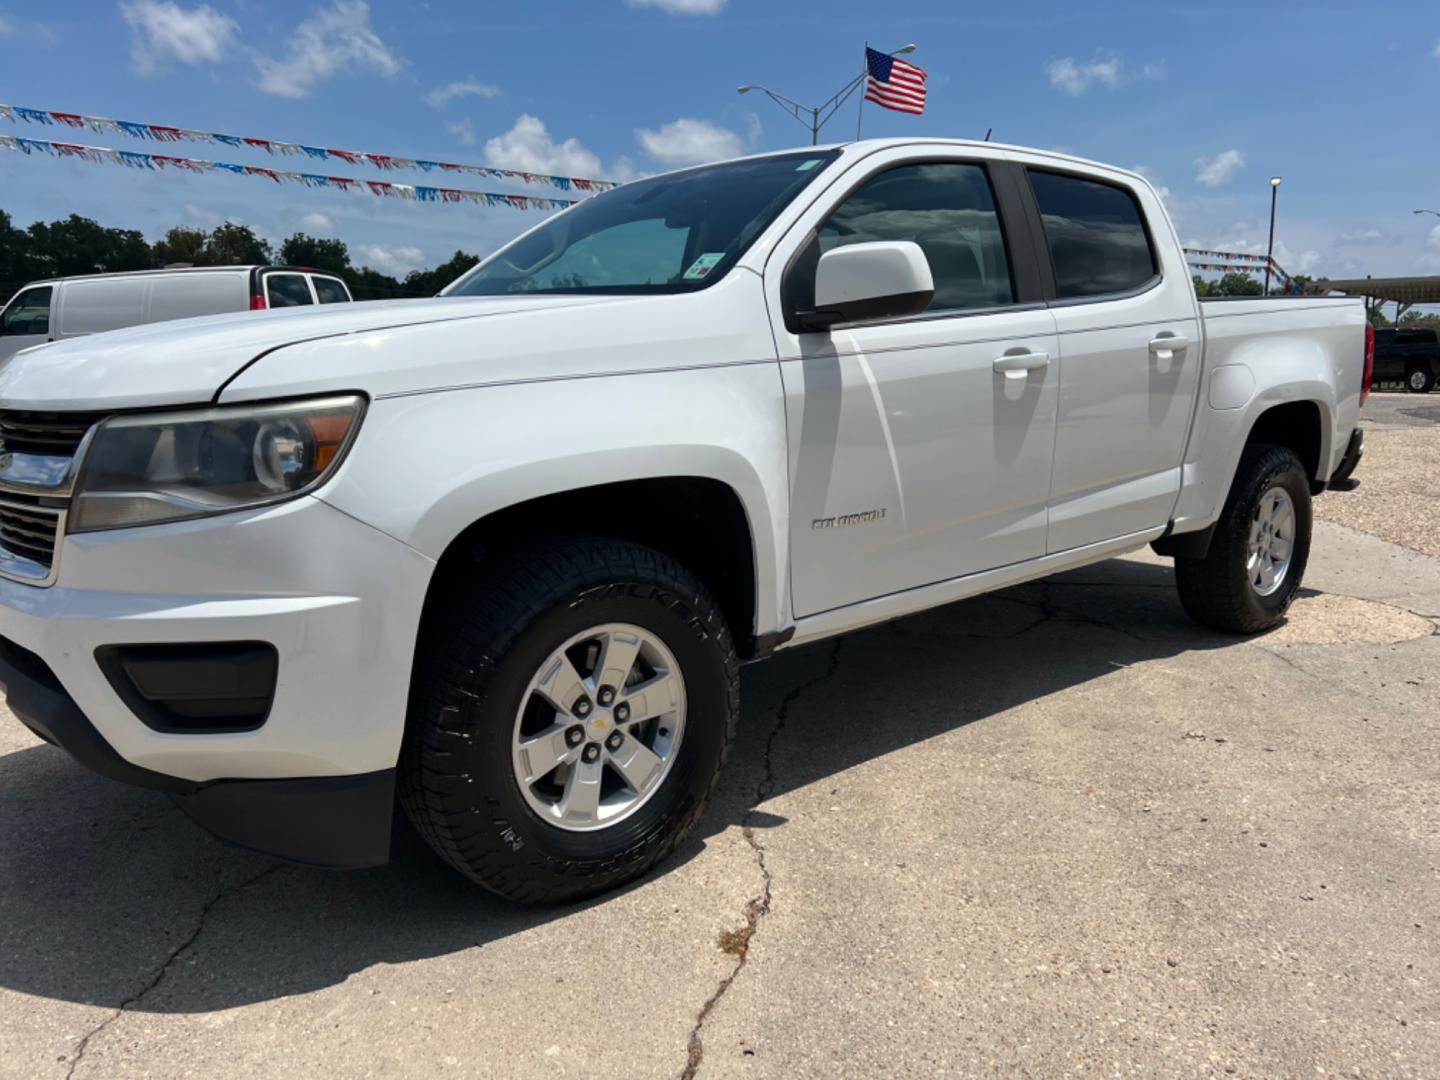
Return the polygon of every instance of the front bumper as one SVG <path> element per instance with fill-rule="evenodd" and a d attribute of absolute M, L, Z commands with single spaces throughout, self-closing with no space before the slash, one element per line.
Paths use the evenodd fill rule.
<path fill-rule="evenodd" d="M 433 563 L 417 552 L 317 500 L 307 498 L 253 513 L 65 538 L 58 584 L 46 589 L 0 580 L 0 678 L 11 708 L 31 730 L 103 776 L 171 793 L 188 814 L 226 840 L 295 861 L 328 866 L 373 866 L 387 858 L 395 771 L 403 731 L 416 632 Z M 237 642 L 266 642 L 278 652 L 278 675 L 269 714 L 257 729 L 200 734 L 155 730 L 127 705 L 103 670 L 96 653 L 114 646 Z"/>

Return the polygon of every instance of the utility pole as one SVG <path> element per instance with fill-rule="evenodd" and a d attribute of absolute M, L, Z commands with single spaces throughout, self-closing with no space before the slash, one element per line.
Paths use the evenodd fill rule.
<path fill-rule="evenodd" d="M 865 80 L 869 70 L 864 70 L 859 74 L 819 106 L 806 106 L 762 85 L 748 84 L 739 86 L 736 91 L 742 95 L 756 90 L 764 93 L 811 131 L 813 145 L 817 145 L 820 131 L 854 92 Z M 895 56 L 914 52 L 917 46 L 913 42 L 886 54 Z M 857 122 L 857 140 L 859 137 L 859 127 Z M 863 94 L 861 100 L 863 109 Z"/>
<path fill-rule="evenodd" d="M 1270 180 L 1272 191 L 1272 201 L 1270 215 L 1269 241 L 1265 273 L 1265 295 L 1269 297 L 1270 291 L 1271 268 L 1273 264 L 1273 258 L 1278 188 L 1282 182 L 1282 178 L 1274 175 Z"/>

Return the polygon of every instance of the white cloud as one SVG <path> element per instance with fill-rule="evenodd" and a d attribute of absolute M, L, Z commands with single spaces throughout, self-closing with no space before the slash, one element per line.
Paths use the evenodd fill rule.
<path fill-rule="evenodd" d="M 1160 63 L 1148 63 L 1144 65 L 1141 70 L 1141 77 L 1146 80 L 1151 81 L 1161 81 L 1167 78 L 1168 74 L 1167 66 L 1162 62 Z"/>
<path fill-rule="evenodd" d="M 15 31 L 15 23 L 10 17 L 0 13 L 0 36 L 12 35 Z"/>
<path fill-rule="evenodd" d="M 484 150 L 486 164 L 491 167 L 538 173 L 602 179 L 600 158 L 572 137 L 558 144 L 552 140 L 544 123 L 532 115 L 522 114 L 507 133 L 487 140 Z"/>
<path fill-rule="evenodd" d="M 716 15 L 725 8 L 728 0 L 626 0 L 628 6 L 639 8 L 655 8 L 671 14 L 686 15 Z"/>
<path fill-rule="evenodd" d="M 1436 45 L 1433 51 L 1433 55 L 1437 58 L 1440 58 L 1440 39 L 1437 39 Z"/>
<path fill-rule="evenodd" d="M 282 57 L 257 57 L 256 63 L 260 73 L 259 88 L 266 93 L 289 98 L 305 98 L 316 83 L 350 70 L 369 71 L 388 77 L 400 72 L 402 63 L 370 25 L 368 3 L 364 0 L 333 0 L 332 6 L 320 10 L 299 24 L 292 36 L 287 50 Z"/>
<path fill-rule="evenodd" d="M 1387 242 L 1389 238 L 1380 230 L 1373 228 L 1366 228 L 1340 232 L 1336 242 L 1336 246 L 1366 246 L 1379 244 Z"/>
<path fill-rule="evenodd" d="M 1230 149 L 1212 157 L 1200 157 L 1195 160 L 1197 171 L 1195 179 L 1198 183 L 1213 187 L 1229 183 L 1238 171 L 1245 166 L 1244 156 L 1237 150 Z"/>
<path fill-rule="evenodd" d="M 1102 60 L 1098 59 L 1085 64 L 1077 63 L 1073 58 L 1067 57 L 1050 62 L 1045 69 L 1051 85 L 1057 89 L 1072 96 L 1079 96 L 1098 83 L 1112 88 L 1120 84 L 1121 62 L 1115 58 Z"/>
<path fill-rule="evenodd" d="M 476 144 L 477 138 L 473 123 L 466 118 L 458 121 L 448 122 L 445 126 L 447 131 L 457 139 L 463 146 L 472 146 Z"/>
<path fill-rule="evenodd" d="M 338 230 L 333 220 L 325 214 L 317 212 L 312 212 L 304 215 L 300 220 L 301 227 L 315 234 L 333 234 Z"/>
<path fill-rule="evenodd" d="M 444 86 L 435 88 L 424 96 L 424 102 L 435 108 L 441 108 L 456 99 L 468 96 L 477 96 L 485 98 L 494 98 L 500 93 L 499 88 L 491 84 L 485 84 L 473 79 L 454 81 Z"/>
<path fill-rule="evenodd" d="M 424 265 L 425 257 L 423 250 L 413 246 L 395 246 L 375 244 L 364 244 L 358 248 L 365 265 L 386 274 L 400 278 Z"/>
<path fill-rule="evenodd" d="M 1415 260 L 1415 268 L 1425 273 L 1440 273 L 1440 225 L 1433 227 L 1428 237 L 1425 252 Z"/>
<path fill-rule="evenodd" d="M 661 126 L 658 130 L 637 129 L 636 138 L 646 153 L 660 163 L 675 167 L 705 163 L 741 155 L 743 148 L 743 138 L 738 134 L 705 121 L 691 118 L 681 118 Z"/>
<path fill-rule="evenodd" d="M 120 5 L 120 10 L 132 33 L 132 65 L 142 75 L 152 74 L 168 59 L 191 65 L 222 60 L 238 37 L 240 27 L 234 20 L 207 5 L 185 8 L 170 0 L 128 0 Z"/>

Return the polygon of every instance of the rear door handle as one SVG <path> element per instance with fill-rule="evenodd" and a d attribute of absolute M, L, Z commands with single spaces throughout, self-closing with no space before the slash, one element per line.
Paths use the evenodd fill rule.
<path fill-rule="evenodd" d="M 1048 354 L 1041 352 L 1025 352 L 1021 353 L 1008 353 L 994 359 L 993 368 L 995 372 L 1002 373 L 1007 380 L 1021 380 L 1027 378 L 1029 371 L 1046 368 L 1049 363 Z"/>
<path fill-rule="evenodd" d="M 1158 359 L 1169 360 L 1173 358 L 1175 353 L 1186 350 L 1190 343 L 1188 338 L 1182 336 L 1161 334 L 1149 342 L 1150 353 Z"/>

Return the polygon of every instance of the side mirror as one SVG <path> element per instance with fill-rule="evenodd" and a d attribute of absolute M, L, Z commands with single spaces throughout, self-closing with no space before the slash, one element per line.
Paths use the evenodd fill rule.
<path fill-rule="evenodd" d="M 863 243 L 836 248 L 821 255 L 816 268 L 814 310 L 798 315 L 801 328 L 811 331 L 826 331 L 839 324 L 865 320 L 904 317 L 921 313 L 929 306 L 934 294 L 933 278 L 925 254 L 916 243 L 909 241 L 884 241 Z"/>

